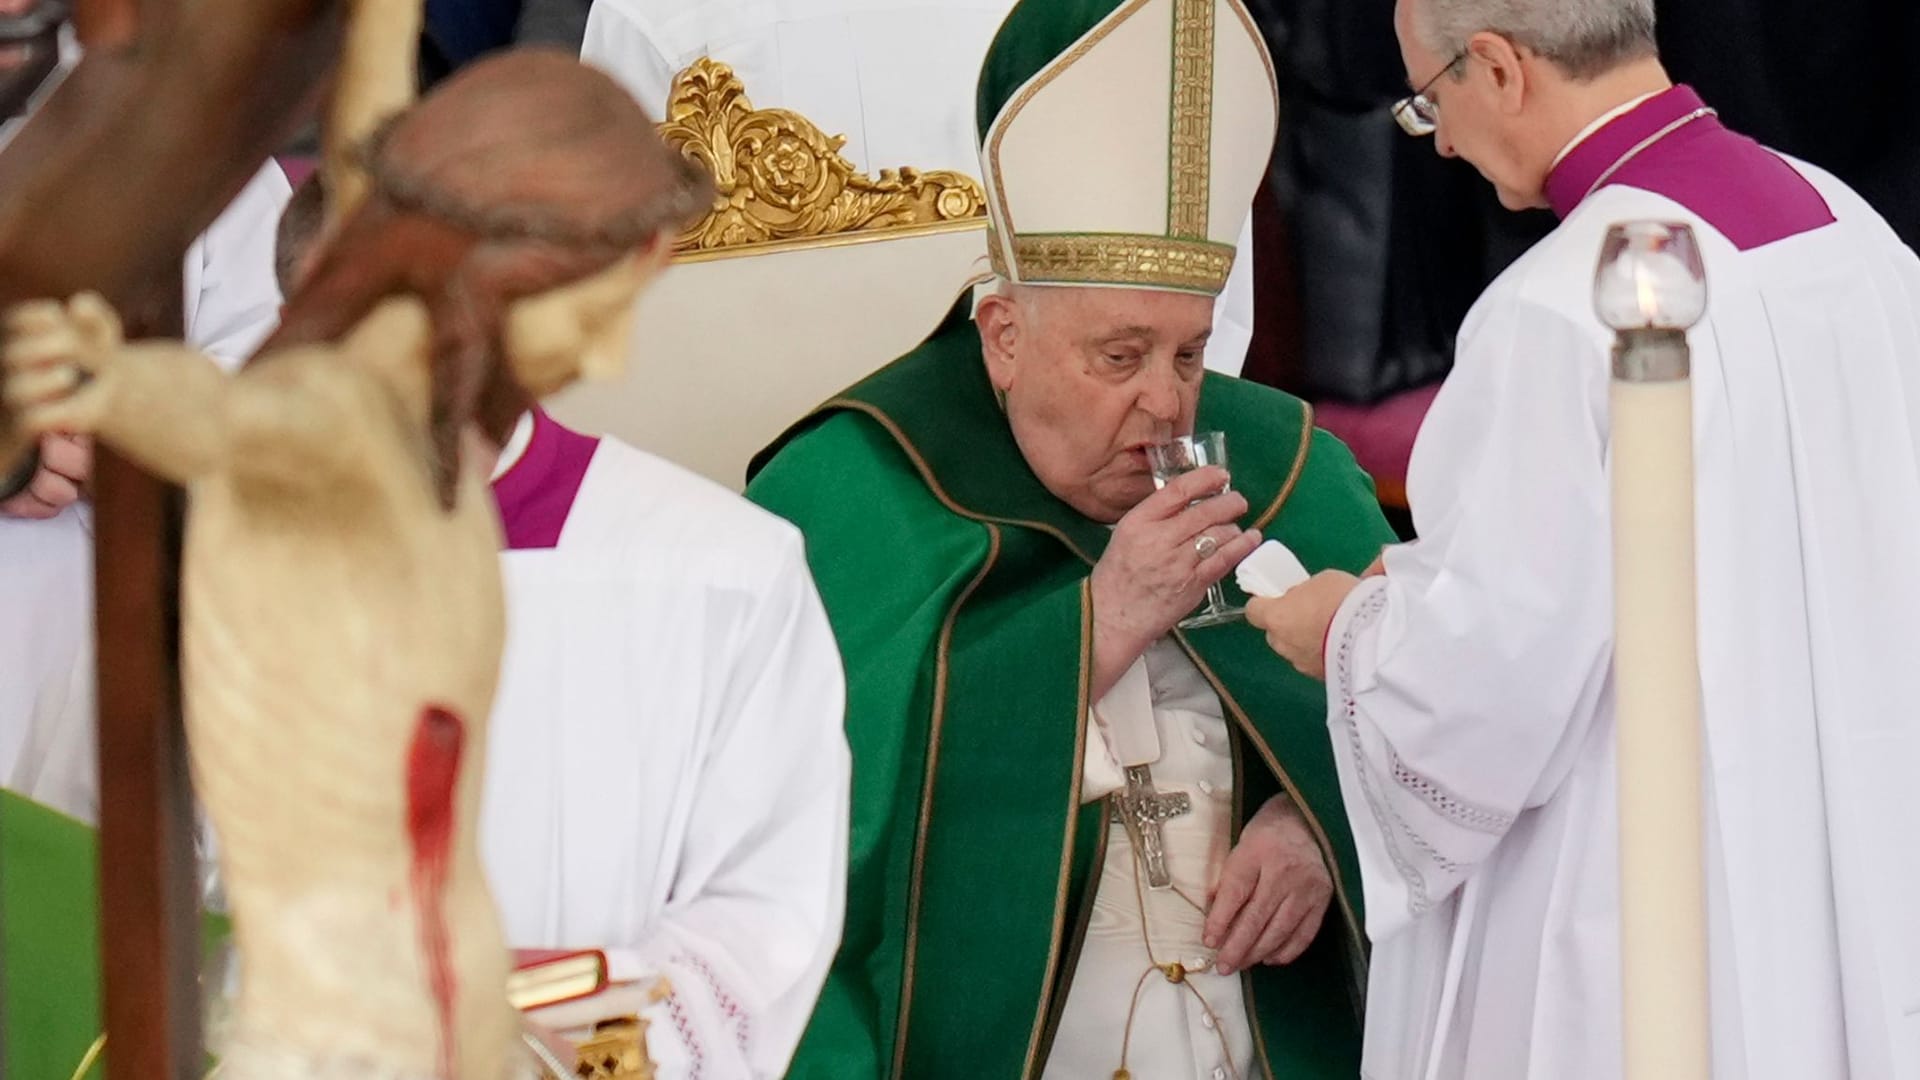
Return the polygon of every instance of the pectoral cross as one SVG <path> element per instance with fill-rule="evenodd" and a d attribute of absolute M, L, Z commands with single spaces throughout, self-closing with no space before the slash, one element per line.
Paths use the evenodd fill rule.
<path fill-rule="evenodd" d="M 1114 815 L 1125 828 L 1146 869 L 1149 889 L 1161 890 L 1171 887 L 1171 876 L 1166 863 L 1163 826 L 1165 822 L 1191 812 L 1191 798 L 1185 793 L 1161 794 L 1155 789 L 1148 766 L 1143 764 L 1126 767 L 1126 789 L 1111 796 Z"/>

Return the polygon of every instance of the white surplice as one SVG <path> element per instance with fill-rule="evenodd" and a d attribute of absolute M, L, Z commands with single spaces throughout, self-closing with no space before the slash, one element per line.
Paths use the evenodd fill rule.
<path fill-rule="evenodd" d="M 34 790 L 38 777 L 49 768 L 45 755 L 56 752 L 51 740 L 68 725 L 92 725 L 94 712 L 92 618 L 94 612 L 91 505 L 80 503 L 45 521 L 0 516 L 0 592 L 8 598 L 0 608 L 0 780 L 23 793 L 67 806 L 76 793 Z M 190 249 L 183 264 L 186 339 L 230 368 L 237 367 L 277 325 L 281 300 L 273 270 L 276 227 L 292 189 L 278 166 L 269 162 Z M 64 768 L 55 764 L 51 772 L 66 775 Z"/>
<path fill-rule="evenodd" d="M 1110 829 L 1092 911 L 1043 1079 L 1066 1080 L 1111 1076 L 1120 1066 L 1124 1040 L 1131 1075 L 1159 1080 L 1215 1080 L 1253 1076 L 1253 1042 L 1240 975 L 1222 976 L 1211 970 L 1215 953 L 1203 945 L 1204 911 L 1232 844 L 1233 770 L 1229 730 L 1220 698 L 1173 639 L 1161 638 L 1114 686 L 1095 708 L 1094 728 L 1103 737 L 1088 744 L 1082 791 L 1083 802 L 1101 800 L 1125 787 L 1122 762 L 1148 761 L 1154 787 L 1160 794 L 1187 794 L 1192 809 L 1162 826 L 1171 889 L 1151 890 L 1126 830 L 1115 823 Z M 1155 964 L 1181 963 L 1189 973 L 1183 986 L 1156 974 L 1141 984 L 1141 977 Z M 1132 1012 L 1131 1040 L 1123 1038 Z"/>
<path fill-rule="evenodd" d="M 704 56 L 732 66 L 756 108 L 792 109 L 830 134 L 846 136 L 845 156 L 864 172 L 909 166 L 922 170 L 946 169 L 980 177 L 976 92 L 981 65 L 1014 0 L 596 0 L 589 14 L 581 58 L 621 81 L 653 117 L 662 117 L 674 76 Z M 1251 342 L 1254 304 L 1250 221 L 1238 243 L 1238 257 L 1216 310 L 1214 334 L 1205 355 L 1208 368 L 1237 376 Z"/>
<path fill-rule="evenodd" d="M 1329 725 L 1362 867 L 1373 956 L 1364 1075 L 1379 1080 L 1619 1080 L 1621 1056 L 1608 415 L 1610 333 L 1593 316 L 1591 281 L 1604 230 L 1618 220 L 1689 222 L 1703 247 L 1711 300 L 1706 320 L 1693 334 L 1699 625 L 1706 751 L 1708 885 L 1715 1076 L 1723 1080 L 1890 1080 L 1920 1076 L 1920 822 L 1920 663 L 1920 264 L 1858 197 L 1823 172 L 1795 164 L 1828 203 L 1837 222 L 1743 251 L 1680 202 L 1630 186 L 1602 188 L 1492 286 L 1464 323 L 1455 367 L 1418 439 L 1408 484 L 1420 540 L 1387 551 L 1385 577 L 1366 580 L 1335 617 L 1328 651 Z"/>
<path fill-rule="evenodd" d="M 606 948 L 616 978 L 664 973 L 675 994 L 650 1012 L 649 1045 L 665 1079 L 775 1077 L 784 1073 L 838 945 L 844 905 L 850 765 L 844 734 L 844 690 L 840 658 L 805 562 L 802 539 L 794 528 L 702 478 L 613 440 L 600 441 L 554 547 L 503 553 L 508 609 L 508 645 L 491 729 L 482 821 L 483 854 L 509 942 L 519 948 Z"/>

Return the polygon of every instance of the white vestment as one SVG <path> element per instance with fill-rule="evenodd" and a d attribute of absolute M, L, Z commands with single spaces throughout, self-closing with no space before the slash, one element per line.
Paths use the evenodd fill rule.
<path fill-rule="evenodd" d="M 844 910 L 850 765 L 845 739 L 843 669 L 795 529 L 728 491 L 622 443 L 600 441 L 554 547 L 503 553 L 509 637 L 492 724 L 482 818 L 483 853 L 509 943 L 520 948 L 606 948 L 615 979 L 664 973 L 675 993 L 650 1013 L 649 1043 L 663 1079 L 777 1077 L 785 1071 L 837 948 Z"/>
<path fill-rule="evenodd" d="M 1364 1074 L 1376 1080 L 1617 1080 L 1621 1076 L 1617 813 L 1613 715 L 1608 352 L 1613 339 L 1592 313 L 1592 277 L 1605 228 L 1629 218 L 1691 223 L 1703 249 L 1710 299 L 1706 320 L 1692 333 L 1700 659 L 1703 696 L 1714 1075 L 1722 1080 L 1881 1080 L 1920 1077 L 1920 826 L 1920 663 L 1920 264 L 1860 199 L 1824 172 L 1794 164 L 1829 205 L 1836 222 L 1744 250 L 1678 201 L 1624 184 L 1598 190 L 1490 288 L 1463 325 L 1455 368 L 1418 437 L 1408 484 L 1420 540 L 1386 552 L 1386 576 L 1365 581 L 1334 618 L 1328 648 L 1329 725 L 1362 869 L 1372 957 Z"/>
<path fill-rule="evenodd" d="M 981 65 L 1014 0 L 596 0 L 589 14 L 581 57 L 623 83 L 654 118 L 662 117 L 674 76 L 704 56 L 730 65 L 741 79 L 755 108 L 786 108 L 848 141 L 842 153 L 865 173 L 887 168 L 946 169 L 980 177 L 976 92 Z M 1241 235 L 1234 267 L 1215 313 L 1215 329 L 1205 357 L 1208 368 L 1237 376 L 1252 339 L 1254 302 L 1250 220 Z"/>
<path fill-rule="evenodd" d="M 1109 1077 L 1120 1067 L 1123 1036 L 1133 1013 L 1126 1065 L 1133 1076 L 1158 1080 L 1213 1080 L 1253 1076 L 1253 1042 L 1240 975 L 1223 976 L 1213 972 L 1214 951 L 1203 946 L 1204 910 L 1232 844 L 1233 770 L 1229 729 L 1219 697 L 1177 643 L 1162 637 L 1132 667 L 1095 708 L 1094 724 L 1104 737 L 1088 745 L 1082 792 L 1084 802 L 1102 799 L 1125 787 L 1122 763 L 1148 759 L 1154 788 L 1162 794 L 1187 794 L 1192 809 L 1162 826 L 1172 889 L 1152 890 L 1126 830 L 1115 823 L 1110 829 L 1093 907 L 1043 1080 L 1078 1080 Z M 1188 970 L 1185 985 L 1176 985 L 1157 973 L 1140 983 L 1153 965 L 1177 962 Z"/>
<path fill-rule="evenodd" d="M 66 725 L 94 723 L 92 508 L 83 501 L 47 521 L 0 517 L 0 632 L 0 780 L 27 795 L 68 806 L 71 798 L 55 790 L 36 791 L 36 781 L 54 748 L 50 741 L 28 748 L 30 730 L 49 740 Z M 280 167 L 269 161 L 189 250 L 183 265 L 186 339 L 232 369 L 252 353 L 278 323 L 281 298 L 274 276 L 274 247 L 278 219 L 292 192 Z"/>

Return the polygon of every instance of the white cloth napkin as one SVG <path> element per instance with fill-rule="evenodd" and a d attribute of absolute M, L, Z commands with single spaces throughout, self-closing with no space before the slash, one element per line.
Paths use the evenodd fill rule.
<path fill-rule="evenodd" d="M 1238 566 L 1235 572 L 1239 587 L 1250 596 L 1265 598 L 1277 597 L 1305 581 L 1311 576 L 1295 554 L 1278 540 L 1268 540 Z"/>

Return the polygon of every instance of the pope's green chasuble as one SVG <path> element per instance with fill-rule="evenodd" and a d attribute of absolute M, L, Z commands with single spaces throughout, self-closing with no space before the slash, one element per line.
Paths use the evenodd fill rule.
<path fill-rule="evenodd" d="M 106 1044 L 102 1042 L 97 847 L 95 832 L 83 823 L 6 791 L 0 791 L 0 950 L 0 1076 L 25 1080 L 61 1080 L 103 1077 Z M 227 919 L 209 914 L 203 918 L 205 943 L 210 950 L 225 942 L 229 929 Z"/>
<path fill-rule="evenodd" d="M 1090 574 L 1109 533 L 1052 496 L 1026 466 L 987 381 L 977 333 L 963 306 L 921 347 L 820 408 L 755 459 L 748 497 L 799 526 L 846 665 L 853 780 L 850 876 L 844 941 L 790 1075 L 803 1080 L 1037 1078 L 1071 980 L 1108 826 L 1104 801 L 1081 806 L 1080 785 L 1089 736 Z M 1237 823 L 1283 790 L 1303 809 L 1335 874 L 1337 898 L 1311 951 L 1291 967 L 1257 967 L 1243 976 L 1260 1064 L 1273 1078 L 1354 1078 L 1358 1073 L 1364 964 L 1359 881 L 1328 738 L 1324 689 L 1279 660 L 1245 622 L 1179 634 L 1179 641 L 1221 697 L 1235 733 Z M 1392 539 L 1367 478 L 1339 442 L 1312 427 L 1309 407 L 1272 389 L 1210 374 L 1200 397 L 1199 428 L 1229 433 L 1233 482 L 1252 507 L 1246 524 L 1286 543 L 1310 569 L 1363 570 Z"/>
<path fill-rule="evenodd" d="M 101 1032 L 96 860 L 94 832 L 82 823 L 7 792 L 0 792 L 0 975 L 4 980 L 4 1072 L 8 1077 L 63 1079 L 71 1077 Z"/>

